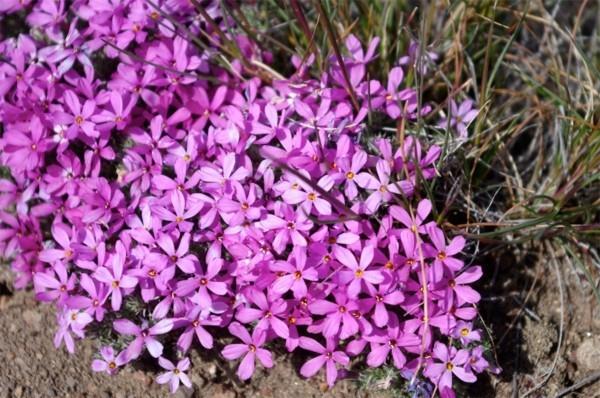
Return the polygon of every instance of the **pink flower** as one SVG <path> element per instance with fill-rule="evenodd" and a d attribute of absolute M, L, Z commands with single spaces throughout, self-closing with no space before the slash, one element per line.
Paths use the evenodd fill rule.
<path fill-rule="evenodd" d="M 424 375 L 437 384 L 439 389 L 448 388 L 452 389 L 452 377 L 453 375 L 465 382 L 472 383 L 476 381 L 475 375 L 469 370 L 465 368 L 466 363 L 469 357 L 469 352 L 463 349 L 459 350 L 453 347 L 448 347 L 440 342 L 436 342 L 433 349 L 433 358 L 439 360 L 440 362 L 433 361 L 428 364 L 424 371 Z"/>
<path fill-rule="evenodd" d="M 79 132 L 83 132 L 86 136 L 97 138 L 100 134 L 95 125 L 92 121 L 92 117 L 95 113 L 96 105 L 95 101 L 91 100 L 86 100 L 83 106 L 82 106 L 78 96 L 72 90 L 67 90 L 64 94 L 65 98 L 64 101 L 70 113 L 61 113 L 56 116 L 59 123 L 69 125 L 66 135 L 69 140 L 76 138 Z"/>
<path fill-rule="evenodd" d="M 326 339 L 326 347 L 311 338 L 301 336 L 299 345 L 303 349 L 321 354 L 306 362 L 301 368 L 300 373 L 305 377 L 311 377 L 314 375 L 324 366 L 326 367 L 326 377 L 327 383 L 331 388 L 334 384 L 338 377 L 338 365 L 347 366 L 350 361 L 348 356 L 342 351 L 336 350 L 336 344 L 334 339 L 330 338 Z"/>
<path fill-rule="evenodd" d="M 369 342 L 373 343 L 371 350 L 367 358 L 367 364 L 372 367 L 379 367 L 386 361 L 391 351 L 394 365 L 397 369 L 403 369 L 407 359 L 401 350 L 407 347 L 415 347 L 420 346 L 422 342 L 420 337 L 410 332 L 404 332 L 400 326 L 396 317 L 394 317 L 392 322 L 387 326 L 385 331 L 366 337 Z"/>
<path fill-rule="evenodd" d="M 323 198 L 321 194 L 315 189 L 304 182 L 295 182 L 280 186 L 284 189 L 282 197 L 286 203 L 293 205 L 300 204 L 303 210 L 309 214 L 312 210 L 313 206 L 320 215 L 330 215 L 332 212 L 332 207 L 329 201 Z M 331 177 L 326 175 L 321 178 L 317 183 L 317 186 L 327 193 L 333 186 L 334 182 Z"/>
<path fill-rule="evenodd" d="M 108 346 L 101 347 L 100 354 L 103 359 L 97 359 L 93 360 L 91 366 L 93 371 L 98 372 L 105 372 L 110 375 L 117 374 L 118 368 L 128 363 L 125 357 L 126 352 L 124 350 L 115 356 L 115 353 L 112 347 Z"/>
<path fill-rule="evenodd" d="M 125 357 L 128 362 L 137 358 L 145 347 L 154 358 L 161 357 L 163 350 L 163 345 L 154 337 L 169 332 L 173 327 L 173 321 L 169 319 L 163 319 L 151 327 L 148 327 L 147 322 L 143 322 L 141 327 L 126 319 L 118 319 L 113 322 L 113 329 L 121 334 L 136 336 L 127 348 Z"/>
<path fill-rule="evenodd" d="M 265 349 L 261 348 L 265 342 L 266 338 L 266 331 L 263 329 L 255 328 L 251 337 L 246 329 L 239 323 L 233 321 L 228 328 L 230 333 L 242 340 L 243 344 L 232 344 L 225 346 L 221 353 L 227 360 L 233 360 L 244 356 L 239 366 L 237 373 L 241 380 L 246 380 L 250 378 L 254 372 L 256 357 L 265 368 L 272 368 L 273 362 L 271 353 Z"/>
<path fill-rule="evenodd" d="M 345 285 L 347 284 L 347 293 L 350 298 L 356 298 L 363 289 L 372 289 L 374 284 L 381 284 L 384 280 L 384 276 L 380 270 L 367 269 L 372 265 L 374 256 L 374 247 L 369 245 L 363 248 L 361 254 L 360 263 L 357 262 L 355 257 L 349 249 L 338 246 L 334 249 L 335 258 L 350 270 L 343 270 L 339 272 L 340 282 Z"/>
<path fill-rule="evenodd" d="M 41 301 L 54 301 L 56 300 L 59 305 L 63 305 L 69 297 L 69 292 L 75 288 L 75 283 L 77 279 L 76 275 L 73 272 L 70 277 L 65 266 L 61 261 L 56 261 L 53 265 L 52 269 L 55 276 L 48 273 L 41 272 L 35 274 L 33 279 L 36 292 L 36 298 Z"/>
<path fill-rule="evenodd" d="M 190 361 L 187 357 L 182 359 L 175 365 L 170 361 L 161 356 L 158 360 L 161 367 L 168 371 L 156 377 L 156 382 L 159 384 L 164 384 L 169 383 L 170 392 L 173 394 L 177 391 L 180 382 L 188 388 L 192 388 L 192 384 L 189 378 L 184 372 L 188 370 L 190 366 Z"/>
<path fill-rule="evenodd" d="M 295 298 L 299 299 L 303 297 L 307 294 L 307 288 L 306 281 L 315 281 L 319 279 L 315 268 L 306 266 L 307 257 L 305 248 L 296 248 L 290 256 L 293 256 L 294 266 L 289 262 L 280 261 L 273 264 L 271 268 L 274 271 L 281 274 L 275 281 L 272 286 L 272 291 L 279 295 L 284 295 L 287 291 L 292 290 Z"/>
<path fill-rule="evenodd" d="M 33 170 L 40 166 L 43 162 L 44 153 L 49 150 L 52 145 L 52 140 L 46 136 L 44 127 L 38 117 L 34 117 L 29 124 L 29 129 L 30 135 L 20 131 L 15 131 L 5 134 L 4 138 L 6 145 L 5 150 L 9 155 L 9 163 L 17 170 Z"/>
<path fill-rule="evenodd" d="M 134 288 L 138 282 L 137 278 L 129 275 L 128 273 L 124 274 L 124 267 L 127 257 L 126 249 L 122 243 L 119 240 L 116 245 L 116 251 L 112 256 L 110 269 L 107 267 L 98 267 L 94 273 L 94 277 L 108 286 L 110 290 L 111 300 L 111 304 L 114 311 L 118 311 L 121 307 L 123 292 L 124 290 Z"/>

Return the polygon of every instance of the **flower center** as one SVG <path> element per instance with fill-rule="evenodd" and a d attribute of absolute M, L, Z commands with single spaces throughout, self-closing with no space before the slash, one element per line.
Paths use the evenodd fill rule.
<path fill-rule="evenodd" d="M 74 321 L 77 319 L 77 313 L 72 313 L 71 316 L 71 320 Z"/>
<path fill-rule="evenodd" d="M 389 261 L 385 263 L 384 268 L 389 269 L 387 270 L 392 270 L 394 267 L 394 265 L 392 261 Z"/>
<path fill-rule="evenodd" d="M 61 292 L 65 292 L 66 291 L 66 287 L 65 285 L 61 285 L 59 289 Z"/>
<path fill-rule="evenodd" d="M 339 306 L 339 312 L 341 313 L 345 313 L 347 310 L 345 306 Z"/>
<path fill-rule="evenodd" d="M 153 20 L 157 20 L 158 19 L 160 15 L 157 11 L 152 11 L 154 12 L 151 12 L 150 16 Z"/>
<path fill-rule="evenodd" d="M 198 320 L 194 320 L 192 323 L 192 325 L 195 329 L 196 328 L 199 326 L 199 322 Z"/>
<path fill-rule="evenodd" d="M 448 286 L 451 288 L 454 288 L 456 285 L 456 283 L 454 279 L 453 279 L 448 282 Z"/>
<path fill-rule="evenodd" d="M 346 173 L 346 177 L 347 179 L 352 180 L 354 178 L 355 174 L 354 172 L 350 171 Z"/>
<path fill-rule="evenodd" d="M 83 116 L 79 115 L 75 117 L 75 122 L 77 125 L 81 125 L 84 121 L 85 120 Z"/>
<path fill-rule="evenodd" d="M 437 255 L 437 259 L 441 261 L 445 260 L 447 257 L 446 253 L 444 251 L 440 251 Z"/>
<path fill-rule="evenodd" d="M 92 303 L 94 307 L 98 307 L 99 305 L 99 300 L 95 299 Z"/>
<path fill-rule="evenodd" d="M 118 288 L 119 286 L 119 281 L 116 280 L 112 282 L 111 286 L 114 288 Z"/>
<path fill-rule="evenodd" d="M 296 271 L 295 273 L 294 271 L 294 279 L 298 280 L 299 279 L 302 277 L 302 273 L 300 271 Z"/>
<path fill-rule="evenodd" d="M 201 278 L 200 281 L 200 285 L 205 286 L 207 285 L 208 281 L 206 278 Z"/>
<path fill-rule="evenodd" d="M 356 279 L 357 278 L 362 278 L 364 274 L 364 270 L 361 269 L 357 269 L 354 274 L 355 274 Z"/>
<path fill-rule="evenodd" d="M 250 352 L 256 352 L 256 346 L 253 344 L 249 344 L 248 347 Z"/>
<path fill-rule="evenodd" d="M 326 255 L 325 255 L 323 259 L 324 263 L 328 263 L 332 259 L 330 255 L 328 254 Z"/>
<path fill-rule="evenodd" d="M 114 361 L 110 361 L 108 365 L 109 369 L 115 369 L 116 367 L 116 363 Z"/>
<path fill-rule="evenodd" d="M 149 271 L 148 274 L 150 277 L 154 278 L 157 274 L 157 272 L 153 269 Z"/>
<path fill-rule="evenodd" d="M 34 151 L 38 150 L 37 149 L 37 145 L 35 144 L 31 144 L 31 149 Z"/>
<path fill-rule="evenodd" d="M 386 185 L 382 185 L 379 187 L 379 191 L 382 193 L 388 192 L 387 191 L 387 187 Z"/>
<path fill-rule="evenodd" d="M 247 210 L 249 208 L 249 204 L 247 202 L 243 202 L 241 206 L 242 210 Z"/>
<path fill-rule="evenodd" d="M 270 318 L 272 317 L 272 312 L 268 311 L 265 313 L 265 318 L 269 319 Z"/>
<path fill-rule="evenodd" d="M 173 256 L 170 256 L 170 258 L 172 262 L 176 262 L 178 259 L 179 258 L 175 255 L 171 255 Z"/>
<path fill-rule="evenodd" d="M 328 243 L 331 245 L 336 244 L 337 240 L 336 237 L 331 237 L 328 239 Z"/>
<path fill-rule="evenodd" d="M 395 348 L 397 345 L 397 341 L 394 339 L 390 339 L 388 343 L 390 347 Z"/>
<path fill-rule="evenodd" d="M 175 220 L 175 222 L 179 224 L 179 223 L 183 222 L 184 218 L 183 220 L 183 217 L 179 216 L 177 216 Z"/>
<path fill-rule="evenodd" d="M 469 333 L 470 332 L 468 328 L 465 327 L 460 330 L 460 334 L 464 337 L 466 337 Z"/>
<path fill-rule="evenodd" d="M 295 325 L 296 324 L 297 320 L 294 316 L 290 316 L 288 319 L 288 323 L 292 325 Z"/>
<path fill-rule="evenodd" d="M 351 312 L 351 314 L 355 319 L 359 319 L 361 316 L 361 312 L 357 310 L 355 310 Z"/>
<path fill-rule="evenodd" d="M 375 297 L 376 302 L 380 303 L 381 302 L 383 301 L 383 297 L 381 295 L 377 294 Z"/>
<path fill-rule="evenodd" d="M 120 116 L 116 116 L 115 121 L 117 123 L 119 123 L 123 121 L 123 118 Z"/>
<path fill-rule="evenodd" d="M 291 185 L 291 189 L 297 190 L 299 188 L 299 184 L 298 183 L 294 183 Z"/>
<path fill-rule="evenodd" d="M 173 370 L 174 375 L 175 374 L 176 375 L 180 373 L 180 370 L 176 368 Z"/>
<path fill-rule="evenodd" d="M 325 352 L 325 356 L 327 359 L 331 359 L 332 358 L 332 354 L 331 352 L 327 352 L 326 354 Z"/>
<path fill-rule="evenodd" d="M 317 196 L 316 193 L 312 192 L 310 193 L 309 193 L 307 197 L 308 199 L 308 200 L 312 201 L 316 200 Z"/>
<path fill-rule="evenodd" d="M 288 222 L 287 227 L 289 229 L 294 229 L 295 227 L 295 223 L 293 222 Z"/>
<path fill-rule="evenodd" d="M 446 364 L 446 368 L 448 371 L 452 371 L 454 367 L 454 366 L 451 362 L 447 362 Z"/>

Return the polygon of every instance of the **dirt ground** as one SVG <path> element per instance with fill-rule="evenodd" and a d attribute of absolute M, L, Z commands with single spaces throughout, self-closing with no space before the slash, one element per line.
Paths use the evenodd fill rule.
<path fill-rule="evenodd" d="M 554 397 L 562 390 L 600 370 L 600 311 L 592 293 L 588 290 L 575 269 L 562 268 L 560 281 L 563 288 L 563 302 L 561 306 L 559 282 L 549 265 L 544 262 L 516 273 L 509 269 L 515 265 L 514 259 L 489 270 L 481 287 L 485 297 L 481 307 L 482 317 L 492 332 L 502 374 L 498 378 L 486 377 L 463 392 L 465 397 L 520 397 L 543 381 L 543 387 L 528 395 L 534 397 Z M 4 270 L 4 280 L 0 282 L 0 398 L 71 397 L 117 398 L 170 396 L 166 388 L 153 382 L 153 370 L 128 367 L 113 377 L 92 372 L 89 365 L 96 349 L 92 341 L 79 341 L 75 355 L 69 355 L 64 349 L 56 350 L 52 344 L 55 323 L 51 306 L 36 303 L 31 292 L 12 292 Z M 174 397 L 236 398 L 241 397 L 382 397 L 386 393 L 358 391 L 353 381 L 344 381 L 327 393 L 321 380 L 306 381 L 297 375 L 297 364 L 278 356 L 277 366 L 270 372 L 259 371 L 250 383 L 241 383 L 230 377 L 235 370 L 223 361 L 201 358 L 197 352 L 192 354 L 193 369 L 190 373 L 193 390 L 181 389 Z M 590 384 L 567 396 L 600 397 L 600 382 Z M 562 336 L 560 332 L 561 308 L 563 315 Z"/>

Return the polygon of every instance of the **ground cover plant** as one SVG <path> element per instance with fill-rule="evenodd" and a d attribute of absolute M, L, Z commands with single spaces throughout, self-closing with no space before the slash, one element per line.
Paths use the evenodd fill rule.
<path fill-rule="evenodd" d="M 579 86 L 543 88 L 525 68 L 500 67 L 516 58 L 507 50 L 528 25 L 527 9 L 512 11 L 488 4 L 453 3 L 437 18 L 435 4 L 412 9 L 409 5 L 291 1 L 284 9 L 274 2 L 100 1 L 7 1 L 0 6 L 8 26 L 0 60 L 1 160 L 4 170 L 0 237 L 2 256 L 11 264 L 16 289 L 32 287 L 37 300 L 53 304 L 58 316 L 54 344 L 76 354 L 78 339 L 96 340 L 99 352 L 88 367 L 112 375 L 136 362 L 154 363 L 157 382 L 176 392 L 181 384 L 191 388 L 189 350 L 204 350 L 236 364 L 235 378 L 250 380 L 258 367 L 270 369 L 278 362 L 273 352 L 288 352 L 299 360 L 298 375 L 323 378 L 331 389 L 340 379 L 357 379 L 364 389 L 382 389 L 413 396 L 469 396 L 466 385 L 502 372 L 494 345 L 495 331 L 477 311 L 483 291 L 472 287 L 488 271 L 487 281 L 502 278 L 486 263 L 516 248 L 549 255 L 564 305 L 557 249 L 567 251 L 563 261 L 579 266 L 582 282 L 597 295 L 597 257 L 593 238 L 597 232 L 598 179 L 597 67 L 575 41 L 569 59 L 586 82 Z M 560 110 L 554 136 L 530 132 L 548 125 L 539 115 L 515 108 L 507 89 L 496 89 L 495 82 L 513 75 Z M 509 29 L 502 21 L 477 25 L 469 18 L 492 19 L 502 12 L 514 33 L 498 40 L 494 29 Z M 554 154 L 531 163 L 530 141 Z M 526 391 L 538 391 L 552 375 L 552 368 Z M 559 337 L 565 325 L 561 306 Z M 572 78 L 567 70 L 556 82 Z"/>

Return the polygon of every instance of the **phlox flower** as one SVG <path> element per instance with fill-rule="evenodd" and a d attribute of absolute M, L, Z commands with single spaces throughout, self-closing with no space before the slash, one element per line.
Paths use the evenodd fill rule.
<path fill-rule="evenodd" d="M 239 366 L 237 373 L 241 380 L 246 380 L 250 378 L 254 372 L 256 358 L 266 368 L 272 368 L 273 362 L 271 353 L 262 347 L 266 339 L 266 330 L 255 327 L 251 337 L 244 326 L 237 322 L 232 322 L 228 328 L 231 334 L 242 340 L 243 344 L 236 343 L 225 346 L 221 353 L 226 359 L 233 360 L 244 356 Z"/>

